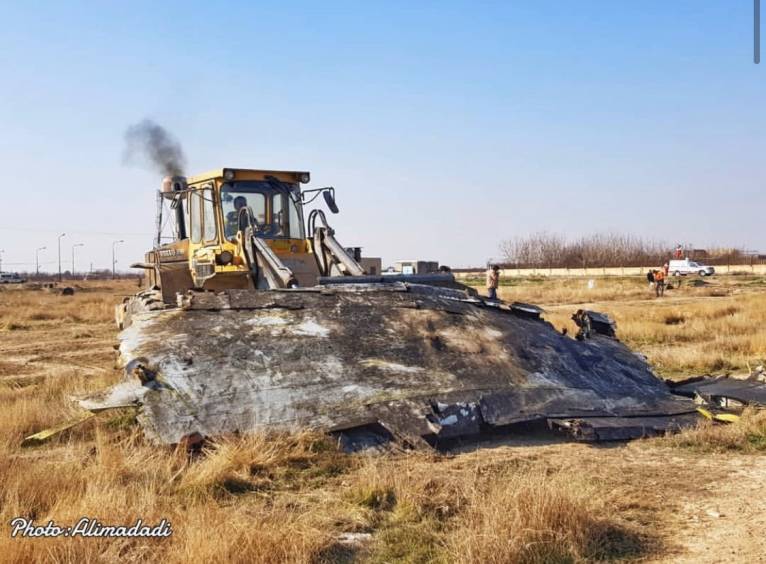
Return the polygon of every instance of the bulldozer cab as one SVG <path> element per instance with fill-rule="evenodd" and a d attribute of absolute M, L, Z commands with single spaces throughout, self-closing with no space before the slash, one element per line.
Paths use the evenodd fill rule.
<path fill-rule="evenodd" d="M 231 169 L 224 169 L 188 178 L 187 206 L 188 230 L 190 255 L 203 259 L 215 255 L 218 266 L 228 265 L 241 266 L 240 261 L 227 261 L 228 255 L 220 256 L 225 251 L 232 253 L 232 258 L 243 258 L 237 236 L 243 211 L 251 218 L 254 234 L 267 241 L 270 247 L 279 255 L 307 254 L 309 250 L 306 240 L 300 184 L 310 180 L 309 173 Z"/>
<path fill-rule="evenodd" d="M 315 285 L 320 276 L 364 274 L 362 268 L 337 244 L 323 214 L 316 210 L 312 212 L 310 231 L 308 235 L 304 209 L 304 195 L 300 186 L 311 181 L 309 172 L 223 168 L 187 178 L 175 177 L 164 179 L 159 201 L 157 242 L 154 250 L 148 253 L 143 267 L 150 270 L 149 284 L 162 289 L 163 300 L 169 303 L 174 301 L 177 292 L 192 288 L 213 290 L 254 288 L 265 289 Z M 164 244 L 161 239 L 163 202 L 169 202 L 175 216 L 174 240 Z M 337 212 L 331 187 L 307 192 L 326 192 L 325 201 L 332 211 Z M 317 216 L 321 219 L 320 226 L 315 226 Z"/>

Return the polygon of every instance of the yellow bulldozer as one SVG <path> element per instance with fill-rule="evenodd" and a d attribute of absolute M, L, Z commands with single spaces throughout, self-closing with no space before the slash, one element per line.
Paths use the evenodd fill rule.
<path fill-rule="evenodd" d="M 173 302 L 177 292 L 193 288 L 211 290 L 256 288 L 260 289 L 314 286 L 320 276 L 348 275 L 359 276 L 364 274 L 362 267 L 336 240 L 323 211 L 314 209 L 308 216 L 308 238 L 303 206 L 321 194 L 330 210 L 337 214 L 338 209 L 334 199 L 334 188 L 328 187 L 315 190 L 301 190 L 301 185 L 311 181 L 308 172 L 224 168 L 191 177 L 165 177 L 159 197 L 170 202 L 175 218 L 175 240 L 164 245 L 159 234 L 156 248 L 147 253 L 145 262 L 134 266 L 148 269 L 148 285 L 161 287 L 164 301 Z M 164 221 L 161 204 L 158 209 L 158 222 Z"/>
<path fill-rule="evenodd" d="M 117 307 L 124 380 L 106 391 L 80 399 L 80 405 L 91 411 L 133 406 L 148 437 L 166 444 L 218 434 L 312 427 L 336 434 L 351 449 L 392 441 L 436 446 L 522 424 L 541 423 L 588 441 L 650 435 L 693 423 L 697 417 L 693 402 L 674 396 L 644 361 L 616 338 L 614 322 L 598 312 L 578 311 L 583 329 L 576 339 L 557 331 L 534 305 L 486 299 L 448 273 L 385 276 L 365 274 L 356 257 L 337 241 L 323 210 L 311 205 L 323 202 L 330 212 L 338 213 L 334 187 L 303 189 L 310 179 L 309 172 L 225 168 L 197 176 L 165 178 L 158 193 L 157 235 L 143 262 L 132 265 L 146 271 L 146 287 Z M 168 222 L 173 224 L 172 240 L 164 239 Z"/>

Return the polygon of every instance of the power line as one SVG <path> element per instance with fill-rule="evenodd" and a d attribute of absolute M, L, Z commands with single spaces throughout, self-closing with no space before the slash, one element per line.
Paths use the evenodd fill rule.
<path fill-rule="evenodd" d="M 12 262 L 3 260 L 3 265 L 33 265 L 37 264 L 42 265 L 50 264 L 54 264 L 58 261 L 53 260 L 47 261 L 40 261 L 37 263 L 33 262 L 35 261 L 25 262 Z"/>
<path fill-rule="evenodd" d="M 151 237 L 155 234 L 148 232 L 136 232 L 132 233 L 120 232 L 94 231 L 71 230 L 65 231 L 73 235 L 98 235 L 136 237 Z M 24 228 L 0 226 L 0 230 L 11 231 L 45 233 L 58 233 L 64 231 L 47 229 Z"/>

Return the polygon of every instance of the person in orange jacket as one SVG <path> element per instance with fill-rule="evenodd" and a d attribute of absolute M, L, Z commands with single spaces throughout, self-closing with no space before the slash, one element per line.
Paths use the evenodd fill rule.
<path fill-rule="evenodd" d="M 664 269 L 659 269 L 654 272 L 655 288 L 656 296 L 659 297 L 664 295 L 665 284 L 666 274 Z"/>

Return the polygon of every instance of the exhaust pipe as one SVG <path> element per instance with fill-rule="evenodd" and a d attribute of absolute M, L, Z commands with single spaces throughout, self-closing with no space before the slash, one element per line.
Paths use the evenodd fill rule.
<path fill-rule="evenodd" d="M 185 216 L 183 208 L 183 204 L 182 193 L 188 188 L 186 177 L 182 176 L 168 176 L 163 178 L 161 191 L 164 198 L 172 200 L 171 204 L 171 208 L 175 210 L 176 222 L 176 238 L 179 240 L 186 239 L 187 235 L 185 221 Z"/>

